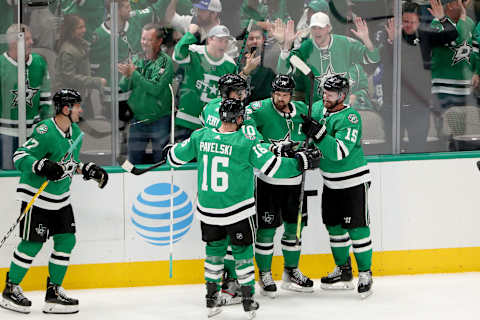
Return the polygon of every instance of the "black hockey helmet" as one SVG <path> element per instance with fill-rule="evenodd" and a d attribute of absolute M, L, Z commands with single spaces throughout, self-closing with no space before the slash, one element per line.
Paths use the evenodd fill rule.
<path fill-rule="evenodd" d="M 295 82 L 293 78 L 289 75 L 281 74 L 277 74 L 271 84 L 272 88 L 272 92 L 278 91 L 285 92 L 293 93 L 293 91 L 295 88 Z"/>
<path fill-rule="evenodd" d="M 220 78 L 218 82 L 219 88 L 221 95 L 224 99 L 228 98 L 231 91 L 247 90 L 247 82 L 241 76 L 237 74 L 233 74 L 229 73 L 224 75 Z"/>
<path fill-rule="evenodd" d="M 323 85 L 324 90 L 332 91 L 336 91 L 339 95 L 340 94 L 344 93 L 346 98 L 349 91 L 349 80 L 346 78 L 342 76 L 337 74 L 330 77 L 326 79 Z"/>
<path fill-rule="evenodd" d="M 71 109 L 75 103 L 80 103 L 82 100 L 80 93 L 77 90 L 68 88 L 66 89 L 61 89 L 57 91 L 54 95 L 52 99 L 55 107 L 56 113 L 57 114 L 61 113 L 63 107 L 68 105 Z"/>
<path fill-rule="evenodd" d="M 222 101 L 220 106 L 219 111 L 220 120 L 223 122 L 236 123 L 236 121 L 237 117 L 246 115 L 245 114 L 245 108 L 243 104 L 240 100 L 228 98 Z"/>

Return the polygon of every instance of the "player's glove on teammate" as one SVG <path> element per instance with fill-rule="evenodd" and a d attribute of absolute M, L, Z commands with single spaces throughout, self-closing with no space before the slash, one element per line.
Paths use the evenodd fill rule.
<path fill-rule="evenodd" d="M 83 178 L 86 180 L 94 179 L 98 184 L 99 188 L 104 188 L 108 181 L 108 174 L 105 170 L 94 163 L 93 162 L 89 162 L 87 163 L 82 165 L 81 172 L 82 170 Z"/>
<path fill-rule="evenodd" d="M 313 138 L 316 143 L 320 142 L 326 135 L 327 134 L 325 125 L 303 114 L 301 114 L 301 116 L 304 122 L 303 123 L 301 129 L 304 134 L 308 136 Z"/>
<path fill-rule="evenodd" d="M 33 170 L 37 175 L 46 177 L 47 180 L 54 181 L 61 179 L 64 173 L 64 170 L 62 166 L 61 166 L 57 163 L 50 160 L 46 158 L 42 158 L 41 160 L 38 160 L 33 163 Z"/>
<path fill-rule="evenodd" d="M 301 151 L 296 152 L 295 156 L 295 160 L 296 158 L 298 162 L 298 169 L 303 172 L 304 171 L 317 168 L 319 166 L 321 155 L 320 151 L 316 148 L 310 148 L 306 149 L 302 149 Z"/>
<path fill-rule="evenodd" d="M 299 142 L 294 141 L 290 141 L 285 143 L 277 145 L 270 145 L 269 147 L 270 151 L 274 153 L 277 156 L 283 157 L 292 158 L 294 157 L 296 152 L 295 150 L 296 148 L 299 144 Z"/>

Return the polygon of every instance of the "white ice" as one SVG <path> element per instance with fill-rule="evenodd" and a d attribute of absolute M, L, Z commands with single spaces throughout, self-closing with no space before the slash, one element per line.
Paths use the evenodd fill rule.
<path fill-rule="evenodd" d="M 280 289 L 280 295 L 275 299 L 266 298 L 257 293 L 256 297 L 260 304 L 255 320 L 302 320 L 307 319 L 342 320 L 369 320 L 386 319 L 459 320 L 480 319 L 479 299 L 480 273 L 447 274 L 374 277 L 374 294 L 364 300 L 360 299 L 355 291 L 343 291 L 339 292 L 323 291 L 318 286 L 320 281 L 315 281 L 315 292 L 311 294 L 292 293 Z M 205 285 L 179 285 L 175 286 L 141 287 L 110 289 L 67 290 L 68 295 L 80 299 L 80 313 L 72 315 L 46 315 L 41 312 L 44 292 L 40 291 L 25 292 L 33 302 L 32 311 L 28 316 L 0 309 L 0 320 L 26 319 L 31 320 L 47 319 L 52 320 L 98 319 L 107 320 L 142 320 L 153 319 L 157 320 L 184 319 L 192 320 L 207 319 L 205 311 Z M 211 320 L 240 319 L 247 319 L 240 305 L 224 307 L 222 312 Z"/>

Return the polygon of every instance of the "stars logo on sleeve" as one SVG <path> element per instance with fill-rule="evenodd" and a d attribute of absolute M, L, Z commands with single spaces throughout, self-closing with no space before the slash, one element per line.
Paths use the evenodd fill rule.
<path fill-rule="evenodd" d="M 467 41 L 465 41 L 459 46 L 455 47 L 451 47 L 449 48 L 455 52 L 455 53 L 452 58 L 452 66 L 456 65 L 456 64 L 461 62 L 464 61 L 469 64 L 470 64 L 470 56 L 473 50 L 472 46 L 467 43 Z"/>

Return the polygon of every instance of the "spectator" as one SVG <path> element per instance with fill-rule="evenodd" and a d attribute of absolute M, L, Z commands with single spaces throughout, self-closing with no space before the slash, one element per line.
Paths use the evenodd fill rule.
<path fill-rule="evenodd" d="M 229 45 L 229 41 L 233 39 L 227 27 L 220 25 L 216 26 L 210 30 L 207 36 L 207 44 L 203 46 L 195 45 L 198 40 L 194 34 L 201 28 L 195 24 L 191 24 L 188 31 L 176 45 L 172 59 L 185 69 L 185 75 L 179 89 L 179 96 L 180 98 L 178 111 L 176 115 L 176 125 L 180 126 L 176 130 L 176 138 L 182 140 L 188 138 L 193 130 L 201 127 L 201 122 L 199 117 L 204 105 L 220 95 L 218 88 L 218 81 L 221 76 L 228 73 L 234 73 L 236 70 L 236 65 L 232 58 L 225 53 Z"/>
<path fill-rule="evenodd" d="M 305 4 L 305 8 L 303 13 L 301 17 L 298 22 L 296 30 L 300 33 L 298 37 L 295 42 L 295 47 L 299 46 L 301 42 L 305 39 L 309 37 L 310 33 L 310 28 L 309 28 L 311 16 L 317 12 L 322 12 L 329 15 L 329 8 L 328 3 L 324 0 L 312 0 Z"/>
<path fill-rule="evenodd" d="M 96 88 L 102 91 L 107 82 L 105 78 L 91 76 L 89 56 L 89 44 L 84 38 L 86 28 L 84 20 L 80 17 L 76 15 L 65 15 L 63 26 L 61 33 L 60 39 L 57 46 L 58 50 L 58 55 L 56 61 L 56 88 L 64 87 L 77 89 L 85 100 L 89 95 L 89 89 Z"/>
<path fill-rule="evenodd" d="M 241 27 L 245 29 L 248 25 L 250 20 L 252 19 L 257 22 L 264 22 L 275 21 L 276 19 L 280 19 L 285 22 L 288 20 L 289 16 L 287 9 L 286 0 L 269 0 L 265 1 L 253 0 L 243 0 L 241 11 Z M 266 25 L 259 23 L 266 29 Z"/>
<path fill-rule="evenodd" d="M 474 22 L 466 15 L 466 11 L 461 0 L 431 0 L 431 8 L 429 10 L 434 17 L 431 26 L 432 32 L 429 33 L 427 38 L 428 44 L 432 49 L 432 60 L 431 71 L 432 83 L 431 92 L 435 95 L 434 112 L 439 123 L 438 128 L 443 124 L 442 114 L 450 107 L 455 106 L 465 106 L 472 92 L 472 80 L 478 79 L 478 76 L 474 77 L 472 71 L 472 63 L 475 61 L 472 48 L 472 34 L 474 30 Z M 453 140 L 449 137 L 441 137 L 448 139 L 448 149 L 453 150 Z M 461 125 L 455 127 L 456 134 L 463 134 Z"/>
<path fill-rule="evenodd" d="M 201 0 L 193 3 L 194 11 L 193 15 L 180 15 L 176 12 L 177 6 L 179 0 L 171 0 L 169 5 L 167 8 L 164 19 L 166 24 L 170 25 L 183 34 L 187 33 L 191 24 L 199 25 L 199 27 L 195 35 L 198 39 L 197 44 L 205 44 L 208 32 L 214 27 L 220 24 L 220 14 L 222 10 L 222 6 L 219 0 Z"/>
<path fill-rule="evenodd" d="M 134 55 L 132 62 L 118 64 L 118 70 L 124 77 L 121 82 L 120 87 L 125 91 L 132 91 L 127 103 L 133 112 L 132 124 L 129 128 L 128 147 L 128 158 L 134 164 L 148 163 L 146 156 L 147 143 L 152 142 L 152 162 L 159 162 L 162 157 L 162 150 L 168 141 L 170 129 L 170 118 L 172 101 L 170 87 L 173 77 L 173 64 L 170 57 L 161 51 L 161 47 L 164 36 L 162 26 L 155 24 L 146 24 L 142 30 L 141 43 L 143 50 L 143 55 Z"/>
<path fill-rule="evenodd" d="M 364 64 L 375 63 L 379 61 L 379 54 L 377 49 L 370 40 L 368 28 L 366 22 L 360 18 L 355 18 L 354 22 L 357 30 L 351 30 L 362 42 L 348 37 L 334 34 L 331 33 L 331 26 L 329 17 L 325 13 L 317 12 L 311 18 L 310 24 L 311 34 L 311 38 L 303 42 L 299 48 L 290 52 L 293 42 L 297 36 L 294 31 L 294 25 L 293 21 L 289 21 L 286 26 L 277 26 L 274 36 L 278 37 L 284 30 L 284 37 L 283 48 L 278 62 L 277 73 L 288 73 L 291 66 L 289 60 L 291 55 L 296 55 L 310 66 L 315 76 L 315 85 L 313 95 L 313 101 L 319 101 L 322 97 L 322 89 L 324 80 L 333 75 L 337 74 L 345 76 L 353 64 Z M 297 73 L 297 99 L 304 94 L 307 102 L 310 98 L 310 83 L 308 78 Z"/>
<path fill-rule="evenodd" d="M 19 134 L 18 119 L 19 115 L 18 104 L 19 97 L 18 92 L 18 70 L 17 63 L 18 59 L 17 46 L 17 34 L 24 31 L 25 39 L 25 45 L 26 77 L 25 82 L 26 118 L 27 136 L 31 135 L 34 124 L 39 120 L 47 118 L 51 115 L 50 82 L 46 60 L 39 55 L 31 52 L 33 43 L 30 28 L 25 25 L 12 24 L 7 30 L 7 34 L 8 50 L 0 56 L 0 86 L 1 106 L 0 129 L 0 168 L 5 169 L 13 169 L 13 165 L 11 157 L 19 145 L 18 134 Z"/>
<path fill-rule="evenodd" d="M 265 47 L 266 35 L 263 29 L 257 25 L 254 25 L 251 30 L 246 41 L 246 46 L 244 55 L 241 61 L 239 70 L 242 70 L 246 77 L 249 88 L 249 94 L 246 102 L 247 104 L 251 102 L 268 98 L 271 96 L 271 84 L 275 76 L 275 72 L 270 68 L 264 65 L 264 60 L 266 53 Z M 249 67 L 246 66 L 248 58 L 252 60 Z"/>
<path fill-rule="evenodd" d="M 86 28 L 85 39 L 89 41 L 93 39 L 92 37 L 95 30 L 102 22 L 106 14 L 106 9 L 109 10 L 110 7 L 106 8 L 105 2 L 100 0 L 94 1 L 90 0 L 88 1 L 82 0 L 84 1 L 70 1 L 70 5 L 69 5 L 62 10 L 64 14 L 74 14 L 80 16 L 85 22 Z"/>
<path fill-rule="evenodd" d="M 406 130 L 408 134 L 408 144 L 403 143 L 402 149 L 410 153 L 417 152 L 426 152 L 426 144 L 430 121 L 430 77 L 428 71 L 423 69 L 423 61 L 418 31 L 420 23 L 417 4 L 407 3 L 403 6 L 402 15 L 401 46 L 401 64 L 400 131 L 400 139 L 402 139 Z M 381 44 L 381 64 L 383 71 L 382 89 L 383 95 L 383 103 L 382 112 L 387 142 L 392 143 L 393 91 L 394 41 L 396 36 L 394 23 L 394 19 L 389 19 L 386 27 L 386 36 Z"/>

